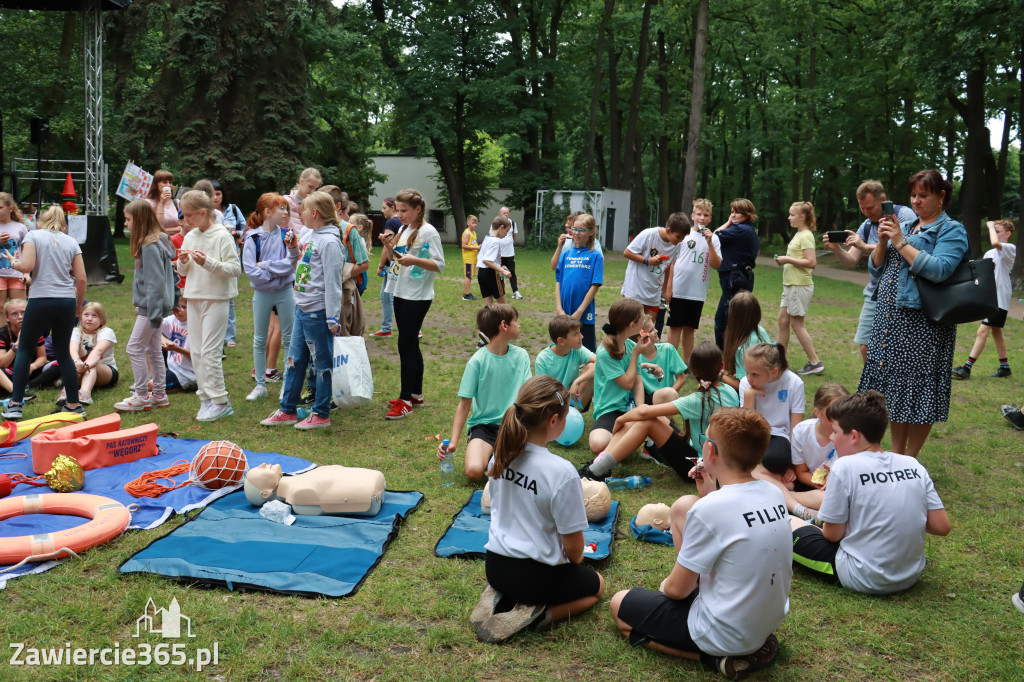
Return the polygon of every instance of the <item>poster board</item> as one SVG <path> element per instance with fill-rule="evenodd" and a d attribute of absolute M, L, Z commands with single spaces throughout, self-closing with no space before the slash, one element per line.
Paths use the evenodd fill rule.
<path fill-rule="evenodd" d="M 153 179 L 152 175 L 131 162 L 128 162 L 123 173 L 117 189 L 116 194 L 129 201 L 146 197 L 152 185 Z"/>

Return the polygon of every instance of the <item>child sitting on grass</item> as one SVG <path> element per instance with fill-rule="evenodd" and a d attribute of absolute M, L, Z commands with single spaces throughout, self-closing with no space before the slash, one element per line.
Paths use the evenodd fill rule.
<path fill-rule="evenodd" d="M 83 306 L 80 324 L 72 332 L 70 348 L 79 376 L 79 400 L 82 404 L 89 405 L 93 403 L 92 392 L 94 388 L 112 386 L 116 385 L 119 375 L 114 354 L 114 346 L 117 342 L 116 334 L 107 324 L 107 315 L 102 305 L 97 302 L 90 302 Z M 62 387 L 57 401 L 59 405 L 66 402 L 66 393 Z"/>
<path fill-rule="evenodd" d="M 593 396 L 594 384 L 595 354 L 583 346 L 582 322 L 578 319 L 565 314 L 555 315 L 549 323 L 549 335 L 553 343 L 538 354 L 535 360 L 535 370 L 537 375 L 545 374 L 559 380 L 570 392 L 571 400 L 582 413 L 588 410 Z"/>
<path fill-rule="evenodd" d="M 619 630 L 634 646 L 642 644 L 659 652 L 700 661 L 731 679 L 738 679 L 775 661 L 779 644 L 773 632 L 788 615 L 792 565 L 787 556 L 791 542 L 782 495 L 773 485 L 752 476 L 768 444 L 771 429 L 763 417 L 750 409 L 724 408 L 712 415 L 703 447 L 703 466 L 692 469 L 699 496 L 687 495 L 673 503 L 671 529 L 678 554 L 670 574 L 662 581 L 658 591 L 637 588 L 616 593 L 609 604 Z"/>
<path fill-rule="evenodd" d="M 849 395 L 847 389 L 836 383 L 826 383 L 817 389 L 814 396 L 812 419 L 802 421 L 793 427 L 791 443 L 791 459 L 797 479 L 798 489 L 811 490 L 824 488 L 824 480 L 814 482 L 814 472 L 824 465 L 834 447 L 831 441 L 832 429 L 826 415 L 827 407 L 838 398 Z"/>
<path fill-rule="evenodd" d="M 656 328 L 654 318 L 649 314 L 645 316 L 643 331 L 653 342 L 641 353 L 641 379 L 644 389 L 644 403 L 649 405 L 653 403 L 654 393 L 661 389 L 670 388 L 678 398 L 678 392 L 686 380 L 687 365 L 682 359 L 674 345 L 659 342 L 660 336 Z"/>
<path fill-rule="evenodd" d="M 789 369 L 785 347 L 779 344 L 758 343 L 747 350 L 744 356 L 745 377 L 740 381 L 739 390 L 740 406 L 754 409 L 766 417 L 771 427 L 771 439 L 758 473 L 769 473 L 790 487 L 796 477 L 792 467 L 791 442 L 793 428 L 803 420 L 805 405 L 804 385 L 802 380 Z"/>
<path fill-rule="evenodd" d="M 161 327 L 162 338 L 161 344 L 167 370 L 166 377 L 166 392 L 179 392 L 196 390 L 196 378 L 191 359 L 187 319 L 187 299 L 181 298 L 177 307 L 172 310 L 172 314 L 164 318 Z"/>
<path fill-rule="evenodd" d="M 527 351 L 508 342 L 519 338 L 518 313 L 513 306 L 501 302 L 482 307 L 477 314 L 477 328 L 488 340 L 485 346 L 478 349 L 467 364 L 458 391 L 460 400 L 456 409 L 447 451 L 443 443 L 438 446 L 437 459 L 443 460 L 446 454 L 454 452 L 468 420 L 468 439 L 465 456 L 466 475 L 473 480 L 482 480 L 488 461 L 492 455 L 503 415 L 514 402 L 519 389 L 531 376 L 530 359 Z"/>
<path fill-rule="evenodd" d="M 818 518 L 823 524 L 820 529 L 796 518 L 791 519 L 794 561 L 814 571 L 819 577 L 855 591 L 870 594 L 886 594 L 906 590 L 916 583 L 925 568 L 925 533 L 946 536 L 950 530 L 949 519 L 926 469 L 916 458 L 884 451 L 880 445 L 889 421 L 885 397 L 872 390 L 836 399 L 826 410 L 838 459 L 832 466 Z"/>
<path fill-rule="evenodd" d="M 470 618 L 482 642 L 502 642 L 529 625 L 538 630 L 592 608 L 603 594 L 604 582 L 599 573 L 581 563 L 584 555 L 584 532 L 588 525 L 581 483 L 569 463 L 549 451 L 546 445 L 562 433 L 569 407 L 569 392 L 553 377 L 539 376 L 527 380 L 503 415 L 493 455 L 486 474 L 490 477 L 491 515 L 485 561 L 487 584 Z"/>
<path fill-rule="evenodd" d="M 724 334 L 723 356 L 725 371 L 724 381 L 735 389 L 739 390 L 739 384 L 746 374 L 743 357 L 747 349 L 758 343 L 771 343 L 772 339 L 766 330 L 760 325 L 762 314 L 758 299 L 749 291 L 739 291 L 732 299 L 728 307 L 728 321 Z"/>
<path fill-rule="evenodd" d="M 698 345 L 691 354 L 691 370 L 698 383 L 697 391 L 680 399 L 672 388 L 660 389 L 652 405 L 641 405 L 616 419 L 613 436 L 605 452 L 619 462 L 623 461 L 647 440 L 651 458 L 674 469 L 680 476 L 689 481 L 689 472 L 701 449 L 700 441 L 706 430 L 711 416 L 722 406 L 736 407 L 740 400 L 733 389 L 719 380 L 722 369 L 722 355 L 717 346 L 709 341 Z M 678 414 L 686 420 L 689 436 L 675 428 L 670 418 Z"/>

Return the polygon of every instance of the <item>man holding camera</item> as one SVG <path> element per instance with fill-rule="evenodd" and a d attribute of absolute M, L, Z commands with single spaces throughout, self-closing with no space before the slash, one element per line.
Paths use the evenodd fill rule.
<path fill-rule="evenodd" d="M 844 244 L 830 239 L 831 231 L 823 236 L 824 245 L 833 252 L 840 263 L 849 269 L 862 264 L 866 256 L 871 254 L 879 240 L 878 233 L 879 222 L 883 215 L 883 202 L 887 210 L 891 205 L 891 210 L 900 224 L 914 220 L 917 216 L 910 207 L 888 203 L 883 184 L 874 180 L 866 180 L 858 187 L 856 194 L 858 205 L 865 219 L 856 232 L 847 230 L 845 243 L 847 250 L 841 248 Z M 875 308 L 874 294 L 878 283 L 878 278 L 871 274 L 869 283 L 863 288 L 864 300 L 854 340 L 859 343 L 863 362 L 866 358 Z"/>

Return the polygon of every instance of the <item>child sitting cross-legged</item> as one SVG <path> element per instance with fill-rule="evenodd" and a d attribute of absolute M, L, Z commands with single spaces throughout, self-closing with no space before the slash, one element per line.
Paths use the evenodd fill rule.
<path fill-rule="evenodd" d="M 519 338 L 518 311 L 512 306 L 501 302 L 482 307 L 477 314 L 477 326 L 481 335 L 488 339 L 487 344 L 478 349 L 467 364 L 458 391 L 460 400 L 454 417 L 447 451 L 443 443 L 438 446 L 437 457 L 442 461 L 446 454 L 454 452 L 467 422 L 469 428 L 465 459 L 466 475 L 473 480 L 481 480 L 493 450 L 503 415 L 514 402 L 517 391 L 531 376 L 530 359 L 527 351 L 508 342 Z"/>
<path fill-rule="evenodd" d="M 672 569 L 657 591 L 639 588 L 616 593 L 609 606 L 619 629 L 631 642 L 668 654 L 699 661 L 734 680 L 772 664 L 778 653 L 778 642 L 773 632 L 788 615 L 792 565 L 787 556 L 792 542 L 782 495 L 770 482 L 755 479 L 752 474 L 768 445 L 771 430 L 764 417 L 748 408 L 722 408 L 711 417 L 703 447 L 703 463 L 692 470 L 699 495 L 686 495 L 672 504 L 671 529 L 677 553 Z"/>
<path fill-rule="evenodd" d="M 578 409 L 583 412 L 589 409 L 594 390 L 595 354 L 583 346 L 582 321 L 566 314 L 558 314 L 549 323 L 549 335 L 553 343 L 538 354 L 535 360 L 535 373 L 551 376 L 559 381 L 570 390 L 571 399 L 577 402 Z"/>
<path fill-rule="evenodd" d="M 602 596 L 604 585 L 601 575 L 581 563 L 584 555 L 584 531 L 588 526 L 582 486 L 570 463 L 549 451 L 546 444 L 558 437 L 564 428 L 569 407 L 569 392 L 554 378 L 543 375 L 527 379 L 504 414 L 487 474 L 490 478 L 491 512 L 485 563 L 487 585 L 469 618 L 482 642 L 502 642 L 529 625 L 538 630 L 592 608 Z"/>
<path fill-rule="evenodd" d="M 653 341 L 641 354 L 641 378 L 644 389 L 644 402 L 652 405 L 655 392 L 664 388 L 671 388 L 676 395 L 686 380 L 687 365 L 682 359 L 674 345 L 660 342 L 660 335 L 656 328 L 655 319 L 648 314 L 644 319 L 643 332 Z"/>
<path fill-rule="evenodd" d="M 833 430 L 833 442 L 839 459 L 832 465 L 818 516 L 823 525 L 820 529 L 796 518 L 791 518 L 794 561 L 810 569 L 824 579 L 855 591 L 870 594 L 887 594 L 908 589 L 918 581 L 925 567 L 925 533 L 944 536 L 950 532 L 949 519 L 926 469 L 916 458 L 884 451 L 880 445 L 889 421 L 885 397 L 873 390 L 836 399 L 825 411 Z"/>

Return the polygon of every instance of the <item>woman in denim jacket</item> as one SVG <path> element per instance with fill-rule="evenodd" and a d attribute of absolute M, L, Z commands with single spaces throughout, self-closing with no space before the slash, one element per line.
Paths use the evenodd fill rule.
<path fill-rule="evenodd" d="M 933 323 L 922 313 L 920 295 L 914 277 L 924 277 L 937 283 L 946 280 L 968 253 L 967 233 L 963 225 L 944 213 L 951 200 L 952 186 L 935 169 L 915 173 L 908 183 L 912 207 L 919 217 L 914 221 L 898 224 L 889 216 L 883 216 L 879 226 L 879 243 L 869 262 L 870 273 L 880 277 L 875 294 L 877 303 L 867 356 L 858 391 L 878 390 L 885 396 L 890 414 L 893 452 L 917 457 L 934 423 L 947 421 L 949 411 L 951 378 L 948 368 L 952 362 L 957 326 Z"/>

